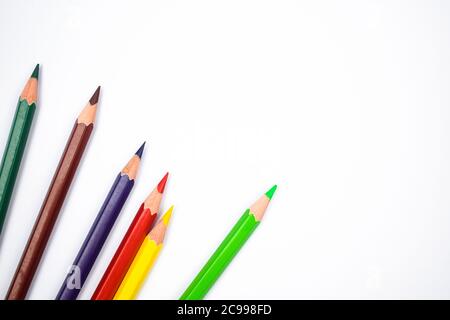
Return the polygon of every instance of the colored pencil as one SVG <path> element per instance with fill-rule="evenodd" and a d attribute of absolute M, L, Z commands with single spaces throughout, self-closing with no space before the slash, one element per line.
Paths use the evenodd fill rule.
<path fill-rule="evenodd" d="M 202 300 L 214 284 L 259 224 L 277 187 L 276 185 L 269 190 L 247 210 L 244 213 L 205 265 L 180 298 L 180 300 Z"/>
<path fill-rule="evenodd" d="M 1 233 L 4 222 L 11 198 L 13 192 L 14 186 L 25 148 L 35 111 L 38 91 L 38 86 L 39 64 L 37 64 L 31 76 L 27 82 L 19 98 L 12 124 L 0 167 L 0 233 Z"/>
<path fill-rule="evenodd" d="M 121 284 L 114 297 L 114 300 L 131 300 L 135 299 L 147 276 L 150 270 L 154 264 L 162 248 L 164 239 L 168 224 L 172 214 L 173 205 L 163 216 L 160 220 L 145 238 L 140 247 L 132 263 Z"/>
<path fill-rule="evenodd" d="M 168 172 L 162 179 L 154 190 L 152 191 L 141 205 L 138 211 L 128 229 L 116 252 L 91 298 L 93 300 L 111 300 L 119 287 L 129 268 L 145 237 L 149 233 L 157 214 L 168 177 Z"/>
<path fill-rule="evenodd" d="M 34 276 L 59 213 L 78 166 L 87 144 L 93 128 L 100 91 L 99 86 L 89 101 L 78 117 L 75 123 L 51 183 L 37 219 L 34 226 L 7 294 L 6 299 L 15 300 L 25 299 L 29 288 Z"/>
<path fill-rule="evenodd" d="M 72 265 L 69 272 L 64 281 L 55 300 L 75 300 L 84 284 L 115 222 L 134 185 L 144 148 L 145 142 L 117 176 L 89 232 Z"/>

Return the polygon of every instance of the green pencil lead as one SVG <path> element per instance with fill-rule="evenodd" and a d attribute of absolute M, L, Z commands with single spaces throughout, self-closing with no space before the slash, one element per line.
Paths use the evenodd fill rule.
<path fill-rule="evenodd" d="M 31 76 L 31 78 L 33 78 L 38 79 L 39 75 L 39 64 L 37 64 Z"/>
<path fill-rule="evenodd" d="M 274 185 L 271 189 L 266 192 L 265 194 L 269 199 L 270 200 L 271 200 L 277 188 L 277 185 Z"/>

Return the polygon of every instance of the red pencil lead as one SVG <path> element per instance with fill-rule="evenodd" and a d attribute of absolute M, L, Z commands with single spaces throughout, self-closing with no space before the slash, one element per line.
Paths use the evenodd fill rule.
<path fill-rule="evenodd" d="M 159 183 L 157 187 L 158 192 L 163 193 L 165 188 L 169 173 L 168 171 Z"/>

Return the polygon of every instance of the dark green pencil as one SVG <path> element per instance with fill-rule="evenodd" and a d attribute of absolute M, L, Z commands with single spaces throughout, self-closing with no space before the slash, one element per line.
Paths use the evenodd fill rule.
<path fill-rule="evenodd" d="M 38 83 L 39 65 L 37 65 L 23 90 L 20 96 L 13 121 L 0 167 L 0 234 L 2 229 L 14 187 L 19 168 L 26 144 L 36 107 Z"/>

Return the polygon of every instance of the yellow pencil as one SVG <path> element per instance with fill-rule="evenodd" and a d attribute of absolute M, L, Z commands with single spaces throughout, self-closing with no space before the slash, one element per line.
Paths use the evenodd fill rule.
<path fill-rule="evenodd" d="M 134 300 L 143 284 L 150 270 L 154 264 L 163 245 L 164 236 L 173 210 L 173 206 L 168 209 L 168 210 L 150 232 L 145 238 L 136 255 L 120 286 L 113 299 L 114 300 Z"/>

